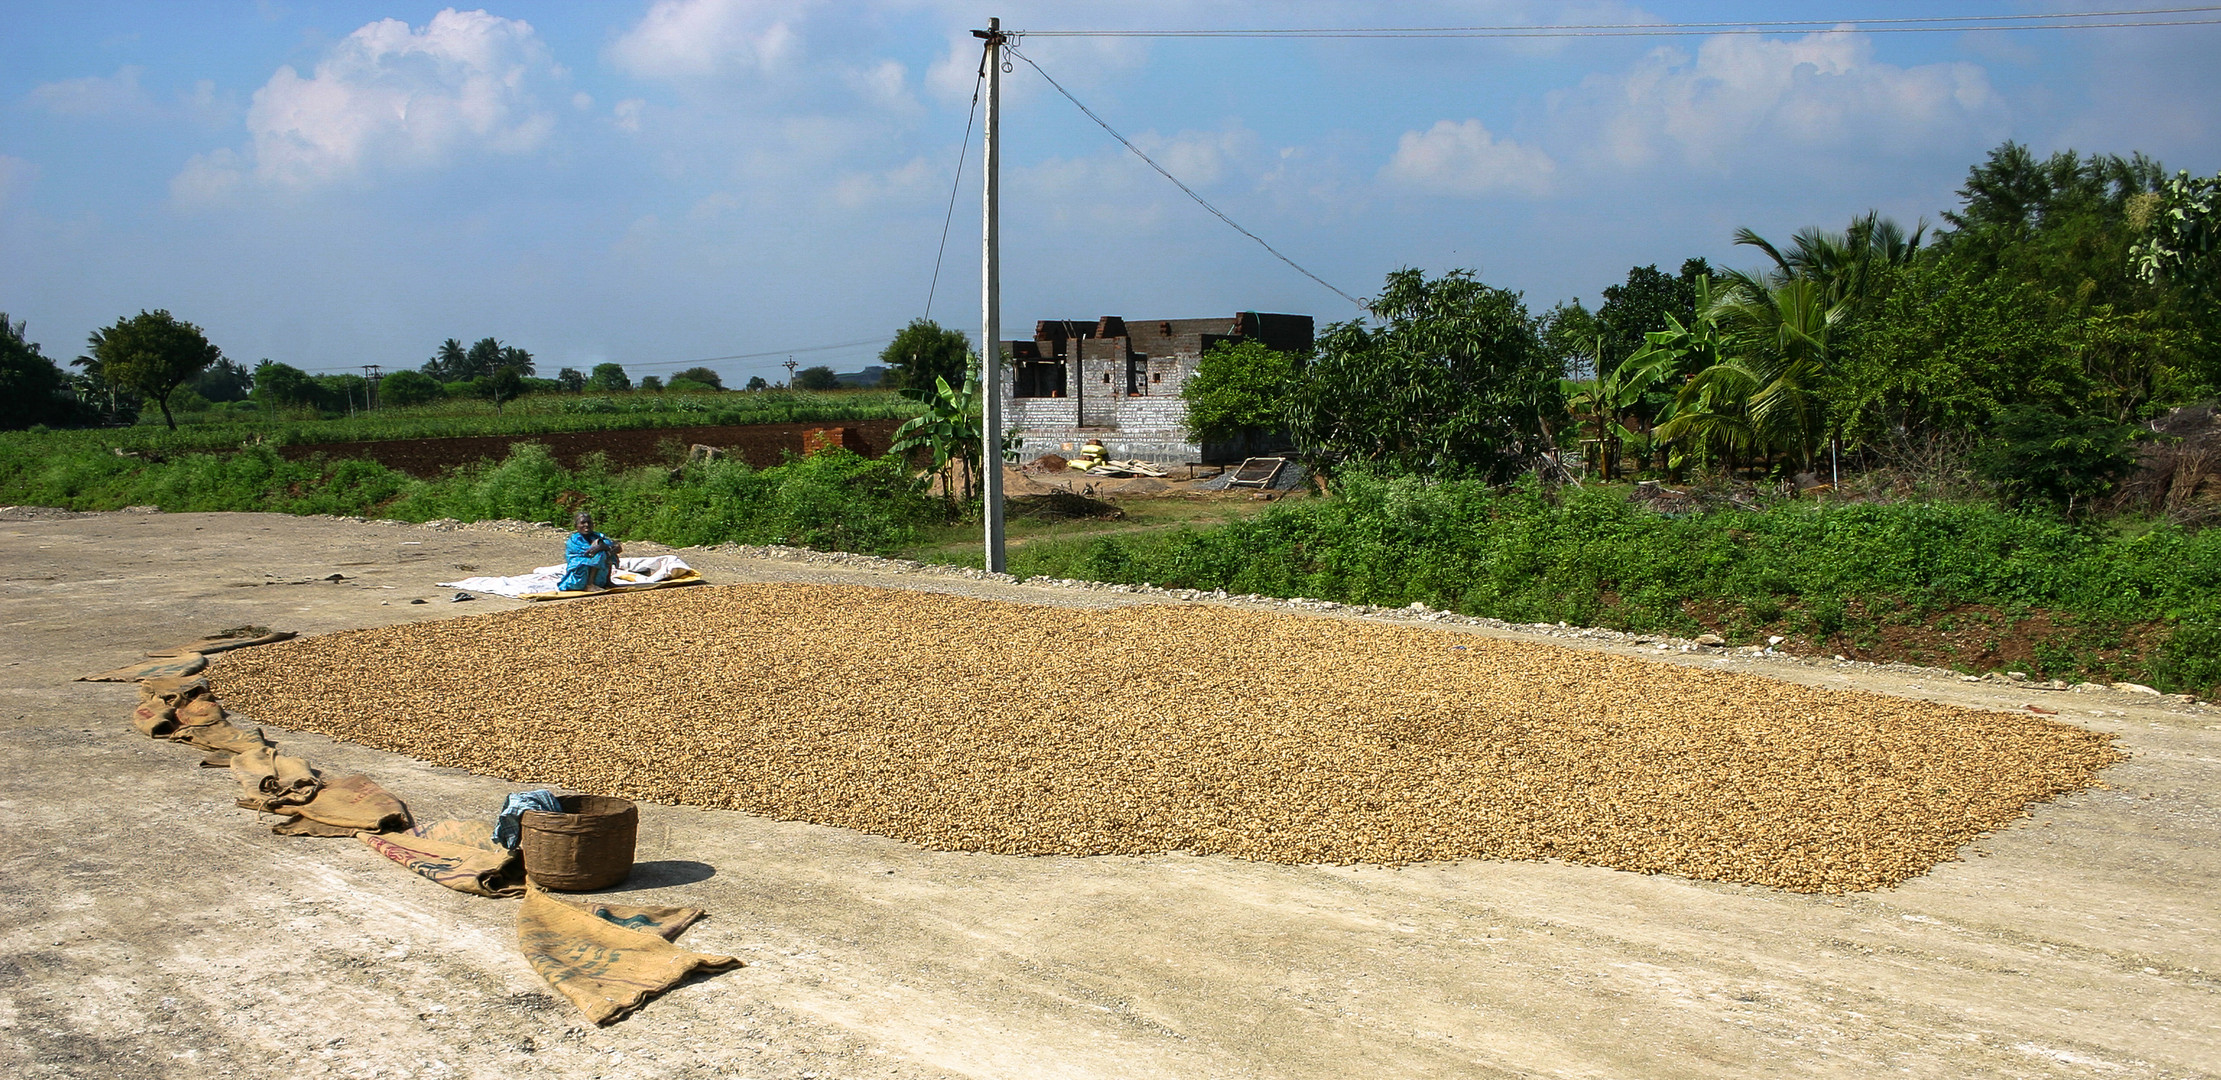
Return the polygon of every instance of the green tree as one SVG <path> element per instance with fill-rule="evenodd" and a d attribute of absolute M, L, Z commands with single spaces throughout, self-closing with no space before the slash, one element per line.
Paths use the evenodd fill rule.
<path fill-rule="evenodd" d="M 2039 160 L 2025 146 L 2008 141 L 1970 170 L 1959 209 L 1942 215 L 1951 228 L 1936 241 L 1944 256 L 1969 263 L 1976 270 L 2040 284 L 2076 309 L 2110 303 L 2123 312 L 2151 308 L 2161 299 L 2153 286 L 2139 278 L 2128 255 L 2136 237 L 2129 221 L 2129 210 L 2163 187 L 2167 175 L 2160 163 L 2141 154 L 2081 156 L 2069 149 Z"/>
<path fill-rule="evenodd" d="M 2194 178 L 2186 170 L 2169 180 L 2148 199 L 2129 207 L 2129 225 L 2143 237 L 2131 247 L 2133 272 L 2146 283 L 2172 282 L 2210 300 L 2221 287 L 2221 173 L 2209 178 Z"/>
<path fill-rule="evenodd" d="M 749 378 L 744 388 L 749 391 L 760 391 L 769 389 L 770 385 L 764 377 L 757 375 Z"/>
<path fill-rule="evenodd" d="M 1181 394 L 1186 406 L 1186 425 L 1189 437 L 1200 443 L 1249 443 L 1279 429 L 1285 402 L 1297 383 L 1298 363 L 1296 356 L 1270 348 L 1253 339 L 1220 342 L 1200 358 L 1196 371 L 1183 385 Z"/>
<path fill-rule="evenodd" d="M 593 366 L 585 384 L 587 389 L 599 393 L 613 393 L 626 391 L 632 389 L 632 383 L 621 365 L 610 361 Z"/>
<path fill-rule="evenodd" d="M 504 346 L 499 353 L 498 366 L 515 371 L 520 376 L 528 378 L 537 374 L 533 355 L 524 349 Z"/>
<path fill-rule="evenodd" d="M 1976 453 L 1974 463 L 1977 474 L 1994 484 L 2007 504 L 2048 504 L 2073 517 L 2086 511 L 2091 500 L 2109 492 L 2137 465 L 2132 447 L 2137 429 L 2092 416 L 2065 416 L 2038 409 L 2022 407 L 2007 411 L 1996 423 L 1992 437 Z"/>
<path fill-rule="evenodd" d="M 169 428 L 177 427 L 167 402 L 172 392 L 222 357 L 220 350 L 208 341 L 199 327 L 174 318 L 165 310 L 143 311 L 137 316 L 118 320 L 114 326 L 95 331 L 90 337 L 90 354 L 98 360 L 101 376 L 118 386 L 132 389 L 158 405 Z"/>
<path fill-rule="evenodd" d="M 793 382 L 794 388 L 809 390 L 831 390 L 838 389 L 840 385 L 837 375 L 831 368 L 823 366 L 801 368 L 794 376 Z"/>
<path fill-rule="evenodd" d="M 659 376 L 651 375 L 645 375 L 638 381 L 638 390 L 645 392 L 660 392 L 664 390 L 663 380 Z"/>
<path fill-rule="evenodd" d="M 699 366 L 682 370 L 671 377 L 674 384 L 679 380 L 687 380 L 709 390 L 723 390 L 722 377 L 716 370 L 706 367 Z"/>
<path fill-rule="evenodd" d="M 0 429 L 16 429 L 41 424 L 65 423 L 73 416 L 75 401 L 67 394 L 67 375 L 43 354 L 40 345 L 27 341 L 24 321 L 10 321 L 6 313 L 0 311 Z"/>
<path fill-rule="evenodd" d="M 940 379 L 959 385 L 969 376 L 966 366 L 974 353 L 966 336 L 960 331 L 946 329 L 923 317 L 912 320 L 880 353 L 880 361 L 890 372 L 887 384 L 893 388 L 931 390 Z"/>
<path fill-rule="evenodd" d="M 1468 270 L 1453 270 L 1431 281 L 1416 269 L 1393 271 L 1371 309 L 1379 326 L 1340 322 L 1325 329 L 1285 412 L 1286 431 L 1314 470 L 1349 461 L 1391 474 L 1507 480 L 1553 444 L 1552 429 L 1564 416 L 1556 363 L 1541 348 L 1519 294 L 1485 285 Z"/>
<path fill-rule="evenodd" d="M 1807 466 L 1826 431 L 1826 413 L 1819 389 L 1830 369 L 1832 332 L 1850 311 L 1850 302 L 1832 299 L 1823 283 L 1797 278 L 1768 287 L 1739 278 L 1711 296 L 1705 315 L 1719 333 L 1721 359 L 1694 376 L 1678 395 L 1673 418 L 1658 428 L 1659 437 L 1671 441 L 1693 436 L 1719 444 L 1731 454 L 1782 449 L 1794 451 Z"/>
<path fill-rule="evenodd" d="M 1734 244 L 1759 248 L 1775 264 L 1762 281 L 1734 271 L 1725 276 L 1742 291 L 1762 291 L 1794 281 L 1811 282 L 1819 288 L 1819 299 L 1828 306 L 1840 306 L 1851 316 L 1878 298 L 1892 279 L 1892 271 L 1910 265 L 1918 255 L 1927 227 L 1923 222 L 1908 235 L 1897 223 L 1873 211 L 1854 219 L 1841 234 L 1810 227 L 1795 234 L 1786 253 L 1747 227 L 1736 230 Z"/>
<path fill-rule="evenodd" d="M 453 373 L 453 377 L 473 380 L 491 375 L 502 366 L 504 345 L 495 338 L 489 337 L 479 340 L 468 348 L 461 370 Z"/>
<path fill-rule="evenodd" d="M 503 403 L 521 395 L 525 389 L 522 376 L 516 368 L 498 365 L 490 374 L 477 377 L 473 383 L 476 394 L 491 401 L 496 405 L 497 416 L 501 414 Z"/>
<path fill-rule="evenodd" d="M 2027 407 L 2063 413 L 2078 412 L 2091 391 L 2075 347 L 2076 322 L 2040 285 L 1984 273 L 1959 260 L 1927 260 L 1901 272 L 1869 315 L 1851 327 L 1834 355 L 1835 367 L 1824 392 L 1840 430 L 1853 442 L 1875 447 L 1903 437 L 1921 438 L 1978 431 L 2008 408 Z"/>
<path fill-rule="evenodd" d="M 270 407 L 283 407 L 324 409 L 327 403 L 327 391 L 313 376 L 294 366 L 263 359 L 254 370 L 254 387 L 251 393 L 252 400 Z"/>
<path fill-rule="evenodd" d="M 557 374 L 554 381 L 562 392 L 573 393 L 579 393 L 584 391 L 586 387 L 586 376 L 574 367 L 563 367 Z"/>
<path fill-rule="evenodd" d="M 421 373 L 443 383 L 465 378 L 470 361 L 465 348 L 459 340 L 451 338 L 445 340 L 432 357 L 419 369 Z"/>
<path fill-rule="evenodd" d="M 1624 283 L 1604 289 L 1601 303 L 1594 316 L 1599 344 L 1596 363 L 1599 374 L 1607 374 L 1646 345 L 1646 334 L 1666 328 L 1669 317 L 1685 326 L 1696 321 L 1696 281 L 1713 273 L 1704 258 L 1685 259 L 1677 275 L 1670 276 L 1658 270 L 1655 264 L 1631 268 Z"/>
<path fill-rule="evenodd" d="M 252 372 L 244 366 L 227 359 L 219 359 L 216 363 L 193 379 L 187 387 L 209 402 L 245 401 L 252 389 L 253 381 Z"/>
<path fill-rule="evenodd" d="M 442 399 L 445 395 L 442 385 L 434 379 L 420 372 L 403 370 L 383 377 L 378 384 L 377 393 L 378 402 L 381 406 L 404 407 L 422 404 Z"/>

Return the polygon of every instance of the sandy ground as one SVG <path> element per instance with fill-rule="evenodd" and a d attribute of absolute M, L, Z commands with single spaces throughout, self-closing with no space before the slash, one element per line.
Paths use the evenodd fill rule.
<path fill-rule="evenodd" d="M 9 1077 L 1206 1077 L 2221 1076 L 2221 710 L 2114 693 L 2038 695 L 2064 718 L 2119 735 L 2132 760 L 2105 772 L 2110 787 L 2065 798 L 1895 891 L 1828 898 L 1540 862 L 1433 865 L 1397 870 L 1277 866 L 1204 856 L 1032 858 L 926 852 L 882 837 L 732 813 L 644 805 L 639 872 L 618 894 L 711 910 L 682 943 L 746 958 L 748 967 L 684 985 L 627 1022 L 596 1030 L 550 993 L 514 952 L 513 906 L 440 890 L 350 841 L 282 838 L 230 803 L 226 775 L 194 768 L 195 753 L 131 733 L 132 687 L 69 680 L 208 631 L 254 622 L 312 633 L 492 610 L 510 601 L 449 602 L 432 580 L 549 562 L 548 536 L 247 515 L 1 513 L 0 741 L 10 762 L 0 781 L 0 1071 Z M 880 567 L 688 552 L 713 581 L 852 581 L 1084 607 L 1154 598 L 1018 585 Z M 409 800 L 418 817 L 489 816 L 511 784 L 309 736 L 271 731 L 285 747 L 335 769 L 366 772 Z M 2031 692 L 1890 669 L 1685 656 L 1796 681 L 2017 710 Z"/>

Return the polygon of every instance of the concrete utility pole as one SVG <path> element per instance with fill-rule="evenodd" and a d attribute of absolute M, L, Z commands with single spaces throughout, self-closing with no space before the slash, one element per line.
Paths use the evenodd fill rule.
<path fill-rule="evenodd" d="M 980 382 L 983 453 L 981 471 L 983 501 L 985 569 L 991 573 L 1005 573 L 1006 565 L 1001 448 L 999 254 L 999 87 L 1003 64 L 1002 48 L 1006 41 L 998 18 L 991 18 L 988 30 L 972 32 L 986 42 L 984 62 L 986 89 L 983 166 L 983 319 Z"/>
<path fill-rule="evenodd" d="M 788 388 L 793 388 L 794 373 L 799 364 L 790 356 L 783 364 L 789 374 L 789 379 L 787 383 Z"/>
<path fill-rule="evenodd" d="M 381 375 L 381 365 L 375 364 L 361 365 L 365 372 L 366 386 L 366 410 L 372 410 L 376 409 L 376 391 Z"/>

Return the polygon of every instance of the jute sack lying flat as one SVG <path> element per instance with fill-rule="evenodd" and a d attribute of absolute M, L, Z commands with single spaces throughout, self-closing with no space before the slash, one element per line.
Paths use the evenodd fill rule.
<path fill-rule="evenodd" d="M 225 720 L 213 724 L 180 729 L 182 740 L 197 748 L 211 751 L 213 755 L 222 758 L 217 764 L 227 768 L 232 756 L 262 747 L 274 752 L 275 748 L 259 728 L 249 731 L 240 728 Z"/>
<path fill-rule="evenodd" d="M 207 657 L 196 653 L 178 657 L 150 659 L 111 670 L 79 677 L 78 681 L 136 682 L 152 678 L 194 675 L 207 667 Z"/>
<path fill-rule="evenodd" d="M 719 971 L 744 966 L 736 957 L 690 952 L 669 941 L 703 915 L 701 909 L 600 904 L 590 910 L 558 900 L 528 884 L 518 920 L 520 950 L 534 969 L 597 1025 L 610 1023 L 632 1013 L 653 997 L 677 985 L 696 971 Z"/>
<path fill-rule="evenodd" d="M 147 656 L 151 658 L 174 658 L 196 653 L 201 654 L 211 654 L 240 648 L 289 640 L 297 636 L 297 632 L 285 631 L 258 633 L 219 634 L 183 645 L 149 652 Z"/>
<path fill-rule="evenodd" d="M 491 822 L 449 820 L 396 833 L 358 832 L 358 837 L 377 852 L 413 872 L 449 888 L 474 895 L 490 897 L 514 897 L 522 894 L 524 878 L 520 854 L 493 841 Z"/>
<path fill-rule="evenodd" d="M 365 776 L 351 775 L 326 783 L 307 803 L 282 808 L 277 812 L 294 816 L 273 828 L 273 832 L 282 835 L 339 837 L 356 835 L 361 832 L 380 833 L 409 828 L 409 814 L 399 799 Z"/>
<path fill-rule="evenodd" d="M 245 793 L 238 801 L 240 807 L 274 813 L 280 807 L 298 805 L 310 801 L 316 794 L 320 784 L 313 770 L 304 759 L 276 753 L 275 749 L 265 745 L 248 747 L 234 756 L 229 766 Z"/>

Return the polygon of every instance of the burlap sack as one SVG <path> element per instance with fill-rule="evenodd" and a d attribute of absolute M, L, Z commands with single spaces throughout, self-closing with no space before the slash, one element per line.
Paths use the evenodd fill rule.
<path fill-rule="evenodd" d="M 173 658 L 195 653 L 209 654 L 292 639 L 298 635 L 294 632 L 282 631 L 254 633 L 263 628 L 241 628 L 243 632 L 230 632 L 215 635 L 180 646 L 150 652 L 145 655 L 151 658 Z"/>
<path fill-rule="evenodd" d="M 408 812 L 400 800 L 366 777 L 351 775 L 324 784 L 308 802 L 284 808 L 281 812 L 297 816 L 290 821 L 274 827 L 273 831 L 283 835 L 352 836 L 359 832 L 381 833 L 409 828 L 410 822 Z"/>
<path fill-rule="evenodd" d="M 174 709 L 165 704 L 158 698 L 143 698 L 132 714 L 132 722 L 135 729 L 142 734 L 154 738 L 169 738 L 179 727 Z"/>
<path fill-rule="evenodd" d="M 206 668 L 208 662 L 205 656 L 196 653 L 180 657 L 150 659 L 111 670 L 79 677 L 78 681 L 135 682 L 153 678 L 187 676 L 193 675 Z"/>
<path fill-rule="evenodd" d="M 280 807 L 295 806 L 310 801 L 317 793 L 319 783 L 312 768 L 302 759 L 276 753 L 275 749 L 265 743 L 260 746 L 249 746 L 234 755 L 229 767 L 245 792 L 238 802 L 239 807 L 266 812 L 278 812 Z"/>
<path fill-rule="evenodd" d="M 275 749 L 258 727 L 250 732 L 236 726 L 226 720 L 211 724 L 181 729 L 180 733 L 188 743 L 198 748 L 211 751 L 222 758 L 217 764 L 228 768 L 230 756 L 257 748 Z"/>
<path fill-rule="evenodd" d="M 194 697 L 174 706 L 174 714 L 180 728 L 197 728 L 225 722 L 226 713 L 220 704 L 211 697 Z"/>
<path fill-rule="evenodd" d="M 519 948 L 532 967 L 597 1025 L 610 1023 L 631 1014 L 655 996 L 683 982 L 696 971 L 714 972 L 744 966 L 736 957 L 696 953 L 674 946 L 669 939 L 702 916 L 700 909 L 603 905 L 588 910 L 556 899 L 528 885 L 518 918 Z"/>
<path fill-rule="evenodd" d="M 204 676 L 193 675 L 187 676 L 159 677 L 141 679 L 138 684 L 143 697 L 151 696 L 173 705 L 198 697 L 212 696 L 212 691 Z"/>
<path fill-rule="evenodd" d="M 395 833 L 357 833 L 358 837 L 375 851 L 412 871 L 451 889 L 485 897 L 514 897 L 522 894 L 524 879 L 520 855 L 493 841 L 490 822 L 450 820 Z"/>

